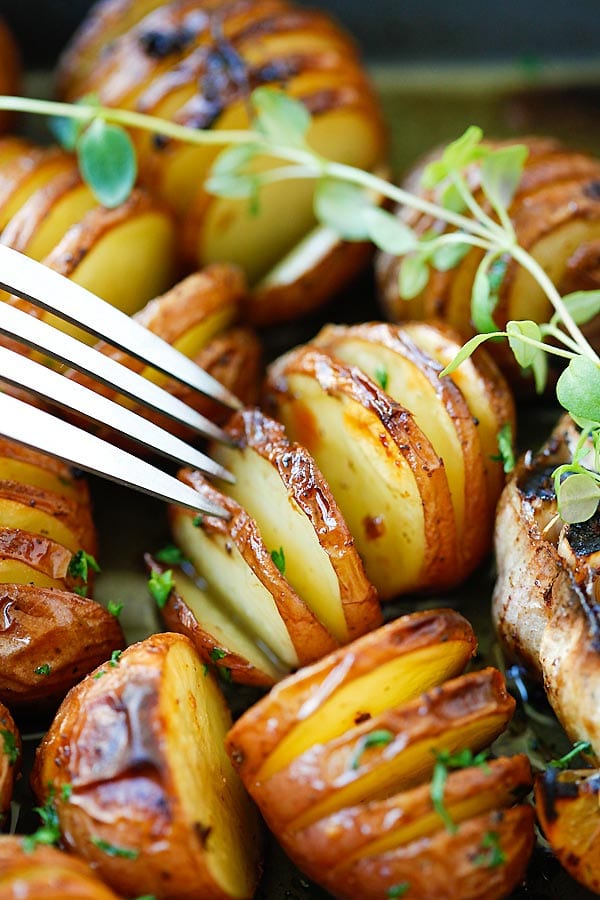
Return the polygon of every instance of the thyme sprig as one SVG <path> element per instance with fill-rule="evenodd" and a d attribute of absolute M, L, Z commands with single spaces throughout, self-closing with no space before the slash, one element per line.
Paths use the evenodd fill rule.
<path fill-rule="evenodd" d="M 585 521 L 595 513 L 600 497 L 600 359 L 579 328 L 600 312 L 600 291 L 576 292 L 563 297 L 535 258 L 520 245 L 508 212 L 527 158 L 527 147 L 517 145 L 494 148 L 483 142 L 482 130 L 473 125 L 424 170 L 422 180 L 429 196 L 416 195 L 374 174 L 323 157 L 311 148 L 307 138 L 312 118 L 303 105 L 276 88 L 259 87 L 248 98 L 253 117 L 249 128 L 240 130 L 199 130 L 131 111 L 101 106 L 97 98 L 89 95 L 76 104 L 0 96 L 0 108 L 52 116 L 55 133 L 62 145 L 76 152 L 82 174 L 103 204 L 114 207 L 128 196 L 137 174 L 136 152 L 126 129 L 138 129 L 190 144 L 224 146 L 204 187 L 216 195 L 247 199 L 253 211 L 259 207 L 261 190 L 266 184 L 293 179 L 315 180 L 314 209 L 317 218 L 347 240 L 370 240 L 386 252 L 403 257 L 399 273 L 399 294 L 409 300 L 425 288 L 432 269 L 451 270 L 473 246 L 483 252 L 472 288 L 471 317 L 478 332 L 443 372 L 448 375 L 483 343 L 494 338 L 506 339 L 520 368 L 532 372 L 538 392 L 546 387 L 548 354 L 569 361 L 557 384 L 557 398 L 582 430 L 582 441 L 571 464 L 561 466 L 555 477 L 559 511 L 566 522 Z M 511 321 L 500 331 L 493 318 L 499 291 L 510 258 L 528 272 L 540 286 L 554 310 L 549 322 Z M 420 212 L 452 229 L 417 236 L 406 224 L 377 204 L 378 196 Z M 281 163 L 266 170 L 256 171 L 255 160 L 266 156 Z M 481 201 L 474 194 L 470 172 L 478 168 Z"/>

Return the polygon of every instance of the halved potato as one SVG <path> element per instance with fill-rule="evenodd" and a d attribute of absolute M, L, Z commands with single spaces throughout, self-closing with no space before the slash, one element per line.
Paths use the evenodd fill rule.
<path fill-rule="evenodd" d="M 272 558 L 270 551 L 280 548 L 266 548 L 254 520 L 234 500 L 212 487 L 198 472 L 183 469 L 178 476 L 207 498 L 222 505 L 230 515 L 229 521 L 211 516 L 196 517 L 192 512 L 174 506 L 170 508 L 170 523 L 175 542 L 202 578 L 206 580 L 209 591 L 232 619 L 237 620 L 250 637 L 259 642 L 288 671 L 304 663 L 314 661 L 337 646 L 335 639 L 288 583 Z"/>
<path fill-rule="evenodd" d="M 113 667 L 107 665 L 83 681 L 68 695 L 37 753 L 32 784 L 41 802 L 52 796 L 65 845 L 88 861 L 112 888 L 130 897 L 149 892 L 159 900 L 183 900 L 197 895 L 210 900 L 251 900 L 257 884 L 260 847 L 259 821 L 224 751 L 223 738 L 232 719 L 212 675 L 206 672 L 190 641 L 182 635 L 158 634 L 128 648 Z M 68 798 L 62 790 L 65 784 L 71 785 Z"/>
<path fill-rule="evenodd" d="M 535 787 L 536 813 L 545 836 L 560 862 L 574 878 L 595 893 L 600 893 L 600 774 L 597 769 L 569 770 L 561 771 L 550 767 L 536 778 Z"/>
<path fill-rule="evenodd" d="M 451 498 L 443 465 L 428 439 L 408 412 L 390 398 L 378 385 L 355 368 L 342 364 L 318 348 L 309 345 L 290 352 L 270 366 L 265 392 L 267 410 L 283 423 L 290 438 L 306 447 L 325 476 L 348 524 L 368 575 L 384 600 L 403 592 L 456 583 L 456 572 L 449 562 L 457 556 L 457 537 Z"/>
<path fill-rule="evenodd" d="M 0 582 L 5 583 L 9 582 L 28 583 L 30 579 L 25 580 L 15 576 L 19 566 L 29 569 L 37 586 L 51 587 L 49 586 L 67 588 L 68 568 L 74 556 L 66 547 L 44 536 L 15 528 L 0 527 Z M 39 577 L 55 583 L 45 585 Z"/>
<path fill-rule="evenodd" d="M 116 894 L 100 881 L 83 861 L 52 846 L 38 844 L 32 849 L 25 842 L 27 838 L 15 835 L 2 835 L 0 839 L 0 897 L 4 900 L 39 900 L 40 896 L 47 900 L 119 900 Z"/>
<path fill-rule="evenodd" d="M 60 700 L 71 686 L 93 668 L 111 656 L 112 651 L 121 649 L 124 645 L 123 633 L 117 619 L 92 600 L 66 591 L 40 587 L 29 584 L 1 584 L 0 589 L 0 619 L 5 623 L 0 635 L 0 700 L 13 708 L 37 708 Z"/>
<path fill-rule="evenodd" d="M 0 826 L 2 826 L 11 802 L 14 782 L 20 767 L 22 749 L 20 736 L 14 721 L 8 709 L 0 702 Z"/>
<path fill-rule="evenodd" d="M 236 484 L 223 486 L 223 490 L 240 504 L 254 519 L 267 546 L 284 552 L 286 580 L 339 643 L 345 643 L 381 624 L 381 613 L 374 588 L 367 580 L 352 538 L 325 480 L 304 448 L 287 440 L 283 427 L 256 409 L 248 409 L 235 414 L 228 424 L 227 431 L 232 439 L 232 446 L 211 444 L 210 454 L 235 476 Z"/>
<path fill-rule="evenodd" d="M 52 492 L 73 501 L 86 505 L 90 502 L 89 492 L 86 480 L 82 477 L 82 473 L 60 460 L 0 436 L 0 480 L 20 482 Z"/>
<path fill-rule="evenodd" d="M 228 736 L 229 751 L 244 780 L 264 779 L 285 767 L 314 744 L 316 736 L 323 742 L 344 734 L 347 729 L 371 719 L 386 709 L 414 699 L 424 691 L 463 671 L 476 648 L 475 636 L 468 622 L 459 614 L 451 610 L 436 610 L 405 615 L 354 642 L 350 647 L 340 649 L 283 681 L 258 703 L 251 707 L 233 727 Z M 268 729 L 263 728 L 266 721 L 272 723 Z"/>
<path fill-rule="evenodd" d="M 97 552 L 95 531 L 89 507 L 57 493 L 23 483 L 0 480 L 0 523 L 5 527 L 14 527 L 48 537 L 76 553 L 81 548 L 94 556 Z"/>

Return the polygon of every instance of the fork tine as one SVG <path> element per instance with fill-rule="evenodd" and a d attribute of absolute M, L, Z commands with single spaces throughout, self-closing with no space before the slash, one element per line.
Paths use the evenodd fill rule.
<path fill-rule="evenodd" d="M 162 413 L 191 428 L 203 436 L 213 438 L 222 442 L 231 442 L 226 434 L 216 425 L 196 411 L 152 382 L 91 347 L 46 323 L 6 303 L 0 303 L 0 332 L 97 379 L 102 383 L 116 389 L 129 398 L 140 401 L 150 408 Z"/>
<path fill-rule="evenodd" d="M 8 247 L 0 244 L 0 287 L 80 327 L 122 349 L 151 366 L 233 409 L 240 409 L 241 403 L 235 396 L 207 373 L 173 347 L 122 312 L 62 275 Z"/>
<path fill-rule="evenodd" d="M 204 472 L 232 482 L 233 478 L 223 467 L 204 454 L 155 424 L 86 387 L 68 379 L 43 365 L 4 347 L 0 347 L 0 377 L 16 386 L 25 388 L 33 393 L 122 433 L 164 456 L 199 469 Z"/>
<path fill-rule="evenodd" d="M 192 488 L 172 476 L 99 438 L 9 395 L 0 393 L 0 433 L 13 440 L 54 456 L 85 470 L 166 501 L 173 502 L 202 513 L 228 518 L 228 512 L 219 506 L 211 504 Z"/>

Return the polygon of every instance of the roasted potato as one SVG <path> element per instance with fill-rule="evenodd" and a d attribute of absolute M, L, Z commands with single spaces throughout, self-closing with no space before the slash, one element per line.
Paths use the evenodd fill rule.
<path fill-rule="evenodd" d="M 150 3 L 145 0 L 108 0 L 94 8 L 66 50 L 61 65 L 60 89 L 64 98 L 72 101 L 91 91 L 97 93 L 103 103 L 141 111 L 196 128 L 244 128 L 248 122 L 245 90 L 234 71 L 244 68 L 244 84 L 283 86 L 290 95 L 302 100 L 315 117 L 308 139 L 313 147 L 327 157 L 371 170 L 386 157 L 386 139 L 379 108 L 351 39 L 323 12 L 299 8 L 286 0 L 255 0 L 242 4 L 222 0 Z M 256 312 L 251 299 L 248 305 L 250 319 L 265 324 L 290 318 L 315 307 L 350 278 L 367 257 L 368 250 L 333 241 L 322 229 L 308 237 L 315 227 L 312 200 L 313 184 L 302 179 L 264 187 L 258 215 L 250 214 L 246 200 L 212 197 L 202 187 L 220 147 L 189 146 L 141 132 L 133 134 L 139 154 L 142 180 L 180 213 L 185 254 L 194 267 L 221 260 L 240 264 L 252 285 L 258 285 Z M 255 163 L 262 169 L 273 166 L 275 161 L 264 159 Z"/>
<path fill-rule="evenodd" d="M 574 525 L 564 525 L 557 515 L 552 473 L 557 465 L 570 460 L 580 433 L 569 416 L 563 416 L 539 454 L 526 453 L 511 476 L 499 503 L 495 539 L 497 574 L 492 611 L 495 624 L 507 654 L 523 663 L 543 681 L 549 701 L 571 739 L 590 741 L 596 754 L 600 754 L 600 720 L 596 699 L 599 688 L 600 671 L 598 666 L 596 609 L 598 512 L 589 521 Z"/>
<path fill-rule="evenodd" d="M 46 900 L 119 900 L 116 894 L 100 881 L 84 862 L 53 847 L 39 844 L 32 848 L 26 843 L 27 839 L 17 836 L 0 836 L 0 900 L 38 900 L 42 897 Z"/>
<path fill-rule="evenodd" d="M 355 327 L 327 326 L 310 344 L 290 352 L 270 366 L 265 391 L 266 408 L 285 425 L 288 435 L 308 449 L 323 472 L 346 519 L 368 574 L 384 600 L 409 591 L 452 586 L 465 579 L 490 548 L 494 509 L 502 479 L 501 467 L 489 457 L 502 425 L 512 426 L 514 415 L 511 398 L 502 377 L 485 357 L 472 364 L 476 376 L 470 389 L 463 390 L 463 378 L 439 380 L 440 356 L 452 349 L 458 353 L 460 338 L 433 325 L 400 327 L 373 323 Z"/>
<path fill-rule="evenodd" d="M 0 702 L 0 826 L 2 825 L 11 802 L 14 781 L 20 767 L 22 747 L 20 735 L 9 710 Z"/>
<path fill-rule="evenodd" d="M 419 900 L 478 898 L 484 900 L 506 896 L 521 878 L 533 845 L 533 811 L 527 807 L 508 808 L 531 787 L 530 765 L 524 756 L 482 763 L 472 755 L 501 733 L 515 708 L 498 671 L 489 669 L 458 677 L 475 648 L 472 631 L 459 614 L 444 609 L 402 617 L 282 682 L 238 720 L 227 735 L 227 749 L 244 782 L 282 846 L 301 869 L 339 898 L 401 896 L 400 887 Z M 440 760 L 451 760 L 454 753 L 467 767 L 446 775 L 440 798 L 429 781 Z M 447 869 L 452 859 L 452 879 Z"/>
<path fill-rule="evenodd" d="M 206 672 L 190 641 L 180 634 L 158 634 L 126 649 L 119 658 L 95 671 L 69 693 L 38 750 L 32 782 L 40 802 L 53 801 L 65 846 L 84 858 L 115 891 L 131 897 L 147 892 L 160 900 L 181 900 L 196 897 L 241 900 L 252 897 L 257 883 L 260 840 L 258 819 L 224 750 L 223 739 L 232 719 L 211 672 Z"/>
<path fill-rule="evenodd" d="M 520 138 L 518 143 L 527 145 L 528 154 L 521 180 L 509 210 L 518 243 L 537 260 L 561 293 L 598 287 L 598 257 L 600 237 L 600 197 L 596 188 L 600 177 L 600 160 L 566 148 L 548 138 Z M 483 250 L 472 248 L 459 264 L 448 271 L 433 271 L 427 285 L 417 297 L 406 301 L 398 295 L 398 276 L 401 259 L 384 253 L 378 255 L 376 264 L 380 296 L 385 315 L 391 320 L 441 318 L 466 337 L 472 334 L 470 299 L 474 275 L 483 255 Z M 499 292 L 499 301 L 493 315 L 499 329 L 504 329 L 507 321 L 529 319 L 545 323 L 553 311 L 540 285 L 511 258 L 502 280 Z M 497 343 L 489 349 L 522 391 L 524 383 L 506 344 Z M 396 214 L 421 234 L 435 225 L 437 231 L 442 225 L 424 214 L 399 207 Z M 407 176 L 406 186 L 424 197 L 429 195 L 421 186 L 422 167 L 437 156 L 434 151 Z M 468 177 L 476 198 L 481 201 L 478 169 L 474 166 Z M 597 337 L 597 325 L 591 325 L 591 335 Z M 493 147 L 505 146 L 508 142 L 494 142 Z"/>
<path fill-rule="evenodd" d="M 540 825 L 556 856 L 567 871 L 578 881 L 595 893 L 600 893 L 600 807 L 599 803 L 600 777 L 598 770 L 587 769 L 559 771 L 555 768 L 548 768 L 544 773 L 537 776 L 535 784 L 536 811 Z"/>
<path fill-rule="evenodd" d="M 4 20 L 0 18 L 0 94 L 15 94 L 19 93 L 21 69 L 19 52 L 12 34 Z M 13 117 L 10 113 L 2 111 L 0 115 L 0 130 L 4 131 L 10 126 Z"/>

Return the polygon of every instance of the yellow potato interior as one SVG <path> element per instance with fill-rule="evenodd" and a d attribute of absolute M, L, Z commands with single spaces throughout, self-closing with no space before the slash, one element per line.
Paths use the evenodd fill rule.
<path fill-rule="evenodd" d="M 72 280 L 96 294 L 130 316 L 140 309 L 149 299 L 160 294 L 170 285 L 173 272 L 174 244 L 173 226 L 169 217 L 159 212 L 151 212 L 133 218 L 113 228 L 95 244 L 70 276 Z M 48 313 L 44 318 L 55 326 L 89 344 L 95 343 L 96 338 Z"/>
<path fill-rule="evenodd" d="M 356 543 L 369 579 L 384 599 L 406 591 L 418 583 L 425 553 L 425 530 L 421 496 L 412 472 L 391 436 L 382 442 L 381 436 L 385 429 L 380 419 L 372 412 L 351 399 L 327 395 L 311 377 L 294 374 L 288 377 L 289 392 L 297 399 L 280 404 L 277 414 L 291 438 L 304 445 L 313 456 L 328 482 Z"/>
<path fill-rule="evenodd" d="M 0 583 L 5 584 L 34 584 L 40 587 L 65 589 L 65 584 L 63 580 L 53 578 L 43 573 L 21 561 L 12 559 L 0 559 Z"/>
<path fill-rule="evenodd" d="M 357 338 L 347 337 L 336 342 L 333 348 L 334 355 L 345 362 L 356 366 L 378 383 L 378 374 L 382 369 L 388 379 L 384 389 L 388 395 L 412 413 L 416 422 L 429 439 L 435 451 L 443 460 L 452 500 L 458 536 L 462 535 L 464 527 L 465 471 L 462 447 L 451 416 L 428 378 L 420 371 L 418 364 L 379 344 Z"/>
<path fill-rule="evenodd" d="M 353 728 L 358 717 L 367 714 L 372 717 L 415 698 L 425 691 L 461 673 L 471 656 L 471 646 L 464 641 L 447 641 L 395 657 L 384 664 L 380 664 L 369 673 L 353 680 L 339 689 L 306 718 L 299 719 L 291 731 L 286 734 L 268 757 L 259 772 L 259 780 L 264 780 L 285 767 L 314 744 L 327 742 Z"/>
<path fill-rule="evenodd" d="M 87 212 L 98 204 L 88 185 L 80 185 L 68 192 L 55 203 L 50 211 L 38 225 L 30 240 L 26 249 L 27 255 L 37 260 L 43 260 L 59 242 L 71 226 L 80 221 Z"/>
<path fill-rule="evenodd" d="M 285 624 L 271 594 L 263 585 L 245 561 L 237 548 L 229 538 L 223 535 L 207 534 L 202 529 L 194 526 L 192 517 L 181 515 L 176 517 L 173 527 L 175 541 L 202 577 L 206 579 L 210 591 L 218 603 L 233 610 L 240 624 L 251 638 L 261 641 L 289 670 L 298 665 L 298 659 Z"/>
<path fill-rule="evenodd" d="M 56 518 L 48 513 L 17 501 L 4 498 L 0 498 L 0 521 L 5 528 L 17 528 L 29 532 L 46 536 L 66 547 L 74 553 L 80 549 L 80 542 L 74 533 Z"/>
<path fill-rule="evenodd" d="M 231 764 L 224 747 L 224 739 L 231 722 L 229 711 L 213 679 L 204 675 L 201 662 L 187 645 L 174 645 L 166 658 L 161 704 L 166 733 L 167 753 L 178 794 L 191 828 L 210 828 L 210 838 L 203 859 L 210 873 L 226 896 L 246 898 L 253 894 L 257 874 L 258 836 L 254 810 L 242 784 Z"/>
<path fill-rule="evenodd" d="M 339 237 L 333 230 L 323 226 L 317 226 L 312 230 L 286 255 L 269 271 L 256 286 L 259 290 L 269 287 L 290 284 L 297 280 L 319 264 L 335 247 L 339 242 Z"/>
<path fill-rule="evenodd" d="M 540 784 L 536 785 L 536 805 L 544 833 L 555 851 L 563 855 L 572 854 L 575 860 L 585 860 L 583 866 L 596 881 L 600 881 L 600 807 L 598 790 L 581 789 L 590 769 L 570 772 L 561 772 L 559 776 L 560 784 L 580 782 L 579 794 L 571 797 L 566 796 L 553 798 L 551 807 L 556 814 L 555 818 L 549 818 L 546 810 L 547 802 Z M 591 777 L 595 779 L 598 775 L 595 771 Z"/>
<path fill-rule="evenodd" d="M 47 490 L 69 499 L 79 500 L 81 496 L 75 483 L 70 478 L 60 477 L 47 469 L 9 457 L 0 457 L 0 480 L 18 482 Z"/>
<path fill-rule="evenodd" d="M 246 659 L 258 669 L 266 673 L 274 681 L 279 680 L 285 672 L 275 666 L 273 662 L 235 620 L 235 616 L 232 610 L 228 609 L 208 591 L 201 588 L 195 581 L 180 570 L 174 572 L 175 590 L 190 609 L 200 626 L 208 633 L 224 648 L 237 654 Z"/>
<path fill-rule="evenodd" d="M 435 764 L 435 752 L 443 749 L 453 753 L 466 747 L 477 750 L 490 744 L 506 725 L 507 717 L 496 714 L 487 714 L 474 721 L 455 727 L 449 727 L 443 734 L 411 743 L 391 759 L 380 754 L 376 765 L 368 766 L 364 775 L 337 789 L 324 800 L 316 803 L 290 823 L 290 831 L 303 828 L 323 817 L 346 807 L 373 800 L 383 799 L 395 793 L 415 786 L 430 778 Z"/>
<path fill-rule="evenodd" d="M 269 550 L 278 550 L 282 545 L 285 556 L 285 577 L 315 615 L 340 643 L 348 640 L 348 631 L 341 599 L 339 583 L 328 555 L 320 545 L 318 536 L 310 520 L 288 492 L 275 466 L 250 448 L 239 449 L 223 446 L 216 448 L 215 456 L 236 478 L 236 484 L 223 486 L 224 491 L 235 499 L 257 522 L 264 542 Z"/>
<path fill-rule="evenodd" d="M 23 153 L 29 152 L 30 146 L 28 142 L 22 139 L 10 136 L 0 139 L 0 168 L 6 165 Z"/>
<path fill-rule="evenodd" d="M 53 158 L 39 164 L 33 170 L 27 179 L 8 197 L 6 202 L 0 208 L 0 230 L 5 228 L 10 220 L 33 193 L 48 183 L 59 173 L 65 171 L 73 166 L 73 160 L 67 155 Z"/>

